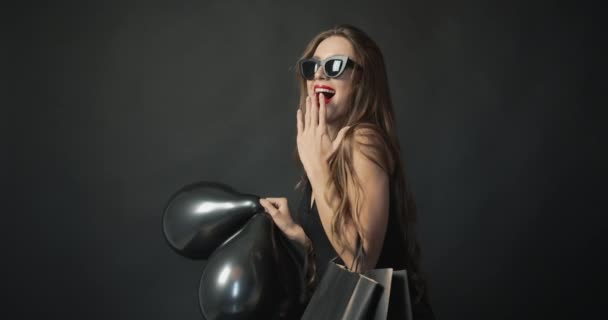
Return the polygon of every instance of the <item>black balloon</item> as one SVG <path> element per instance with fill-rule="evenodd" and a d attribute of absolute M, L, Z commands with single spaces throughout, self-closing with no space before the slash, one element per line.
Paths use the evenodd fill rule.
<path fill-rule="evenodd" d="M 184 187 L 172 195 L 164 211 L 162 221 L 164 235 L 170 246 L 181 255 L 193 259 L 207 259 L 215 249 L 235 233 L 257 212 L 263 212 L 264 208 L 260 205 L 258 196 L 240 193 L 226 185 L 214 182 L 201 182 Z"/>
<path fill-rule="evenodd" d="M 305 281 L 302 264 L 297 261 L 301 258 L 300 252 L 294 252 L 295 246 L 285 238 L 266 213 L 261 213 L 253 216 L 241 230 L 216 249 L 209 259 L 202 275 L 199 286 L 199 301 L 201 310 L 206 320 L 266 319 L 293 318 L 293 314 L 297 314 L 302 306 Z"/>

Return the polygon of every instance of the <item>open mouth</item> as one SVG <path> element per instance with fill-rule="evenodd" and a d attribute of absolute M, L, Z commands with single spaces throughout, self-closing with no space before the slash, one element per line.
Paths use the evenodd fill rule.
<path fill-rule="evenodd" d="M 327 104 L 335 94 L 336 92 L 334 89 L 328 86 L 320 85 L 315 85 L 314 87 L 314 91 L 316 95 L 320 93 L 324 95 L 325 100 L 326 105 Z"/>

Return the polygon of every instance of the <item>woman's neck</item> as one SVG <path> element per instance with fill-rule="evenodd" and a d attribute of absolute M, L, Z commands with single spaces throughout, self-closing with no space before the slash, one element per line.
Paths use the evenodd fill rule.
<path fill-rule="evenodd" d="M 328 134 L 331 141 L 333 141 L 335 138 L 339 130 L 333 126 L 329 125 L 327 125 L 328 130 Z"/>

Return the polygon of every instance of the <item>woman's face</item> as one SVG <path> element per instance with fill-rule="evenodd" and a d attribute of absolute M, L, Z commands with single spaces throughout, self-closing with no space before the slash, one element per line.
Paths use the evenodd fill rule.
<path fill-rule="evenodd" d="M 335 92 L 332 96 L 331 93 L 325 95 L 326 107 L 326 123 L 330 125 L 342 117 L 346 115 L 350 107 L 347 103 L 351 91 L 351 77 L 353 69 L 348 66 L 338 78 L 330 78 L 325 75 L 322 67 L 319 67 L 313 80 L 307 80 L 307 85 L 308 95 L 318 95 L 323 89 Z M 338 36 L 332 36 L 319 43 L 313 55 L 314 58 L 321 60 L 338 55 L 345 55 L 354 61 L 354 51 L 350 42 L 345 38 Z"/>

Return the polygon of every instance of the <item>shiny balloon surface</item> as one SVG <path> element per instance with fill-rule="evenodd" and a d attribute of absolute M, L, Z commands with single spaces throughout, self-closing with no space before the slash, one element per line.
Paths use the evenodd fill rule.
<path fill-rule="evenodd" d="M 199 287 L 199 301 L 201 310 L 206 320 L 267 319 L 290 318 L 289 313 L 298 308 L 303 290 L 302 271 L 293 258 L 288 246 L 284 246 L 282 235 L 274 225 L 271 218 L 266 213 L 260 213 L 251 218 L 242 229 L 218 248 L 211 256 L 204 270 Z"/>
<path fill-rule="evenodd" d="M 207 259 L 215 249 L 242 227 L 256 212 L 264 212 L 264 208 L 260 205 L 258 196 L 240 193 L 227 185 L 215 182 L 200 182 L 185 187 L 176 192 L 170 199 L 164 211 L 162 221 L 165 238 L 171 247 L 181 255 L 193 259 Z"/>

